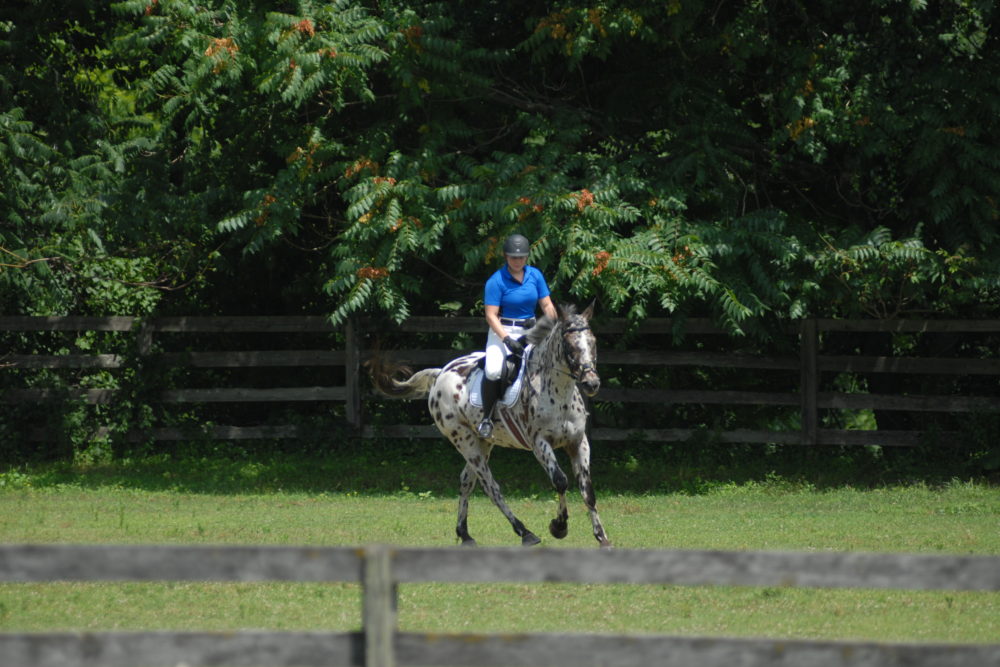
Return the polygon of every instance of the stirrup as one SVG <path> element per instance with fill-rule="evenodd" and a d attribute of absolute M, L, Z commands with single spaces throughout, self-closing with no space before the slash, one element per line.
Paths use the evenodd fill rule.
<path fill-rule="evenodd" d="M 477 430 L 479 437 L 486 439 L 491 437 L 493 432 L 493 424 L 491 419 L 487 417 L 482 420 L 478 426 Z"/>

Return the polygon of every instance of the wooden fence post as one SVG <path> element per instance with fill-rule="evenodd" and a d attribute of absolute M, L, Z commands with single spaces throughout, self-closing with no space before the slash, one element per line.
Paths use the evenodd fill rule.
<path fill-rule="evenodd" d="M 365 667 L 395 667 L 395 651 L 394 644 L 396 628 L 397 589 L 393 576 L 391 565 L 391 549 L 386 545 L 373 545 L 364 548 L 363 599 L 363 627 L 365 646 Z"/>
<path fill-rule="evenodd" d="M 801 445 L 815 445 L 818 441 L 818 387 L 819 383 L 817 357 L 818 349 L 818 342 L 817 323 L 815 319 L 810 318 L 802 320 L 800 327 L 800 375 L 801 425 Z"/>
<path fill-rule="evenodd" d="M 144 318 L 141 322 L 138 328 L 137 334 L 137 347 L 139 355 L 144 357 L 150 355 L 152 350 L 154 326 L 148 318 Z"/>
<path fill-rule="evenodd" d="M 358 322 L 352 317 L 346 322 L 345 337 L 345 415 L 348 423 L 358 430 L 362 428 L 360 372 L 361 344 L 361 336 L 358 330 Z"/>

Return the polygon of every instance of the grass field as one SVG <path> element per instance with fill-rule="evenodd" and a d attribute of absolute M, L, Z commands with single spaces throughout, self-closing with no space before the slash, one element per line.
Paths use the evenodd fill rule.
<path fill-rule="evenodd" d="M 457 464 L 442 472 L 418 462 L 396 467 L 379 484 L 365 483 L 340 462 L 287 460 L 280 464 L 205 459 L 199 467 L 159 461 L 102 466 L 45 466 L 0 472 L 0 541 L 11 543 L 187 543 L 348 545 L 378 542 L 438 546 L 453 545 Z M 977 593 L 722 587 L 420 584 L 400 587 L 399 626 L 410 631 L 541 631 L 620 632 L 896 640 L 1000 642 L 1000 593 Z M 844 550 L 1000 555 L 1000 489 L 985 482 L 908 483 L 857 488 L 844 484 L 819 486 L 806 480 L 770 475 L 754 480 L 718 480 L 695 489 L 639 491 L 619 482 L 604 490 L 597 478 L 601 515 L 615 546 L 633 548 Z M 360 628 L 360 593 L 357 586 L 341 584 L 212 584 L 169 582 L 112 584 L 0 584 L 0 631 L 245 628 L 350 630 Z M 560 543 L 544 533 L 555 508 L 554 495 L 535 483 L 545 479 L 527 455 L 520 462 L 499 464 L 513 509 L 543 540 L 544 548 L 595 547 L 579 495 L 571 496 L 570 536 Z M 479 493 L 470 510 L 470 530 L 482 545 L 514 546 L 518 541 L 501 515 Z M 364 466 L 371 477 L 383 466 L 376 456 Z M 327 491 L 318 475 L 328 475 Z"/>

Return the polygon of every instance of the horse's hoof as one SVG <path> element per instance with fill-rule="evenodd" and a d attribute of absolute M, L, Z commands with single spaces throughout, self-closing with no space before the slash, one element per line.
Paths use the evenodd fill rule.
<path fill-rule="evenodd" d="M 534 534 L 529 531 L 524 535 L 522 537 L 522 546 L 529 547 L 537 545 L 541 543 L 541 540 Z"/>
<path fill-rule="evenodd" d="M 463 547 L 477 547 L 478 545 L 474 539 L 470 537 L 462 540 L 461 545 Z"/>
<path fill-rule="evenodd" d="M 601 541 L 599 546 L 603 550 L 609 550 L 613 549 L 613 545 L 610 541 L 605 539 Z"/>
<path fill-rule="evenodd" d="M 568 533 L 568 526 L 567 522 L 554 519 L 550 523 L 549 527 L 550 533 L 555 539 L 562 539 L 566 537 Z"/>

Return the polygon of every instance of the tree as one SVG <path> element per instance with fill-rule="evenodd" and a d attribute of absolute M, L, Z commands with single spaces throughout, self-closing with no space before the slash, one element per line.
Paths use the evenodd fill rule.
<path fill-rule="evenodd" d="M 338 322 L 357 311 L 382 311 L 397 319 L 454 301 L 474 311 L 482 278 L 499 262 L 499 242 L 515 229 L 536 241 L 532 260 L 548 271 L 559 299 L 601 298 L 603 309 L 639 320 L 651 314 L 712 314 L 735 332 L 766 335 L 768 322 L 811 314 L 893 316 L 910 312 L 993 313 L 997 286 L 996 217 L 1000 183 L 993 118 L 1000 104 L 993 6 L 983 2 L 741 3 L 609 1 L 586 5 L 511 2 L 270 2 L 131 0 L 111 6 L 83 2 L 69 15 L 50 19 L 41 3 L 25 2 L 0 20 L 10 61 L 0 83 L 16 100 L 1 118 L 4 213 L 0 226 L 7 310 L 36 312 L 154 308 L 165 291 L 187 284 L 186 303 L 229 310 L 236 283 L 272 310 L 321 309 Z"/>

